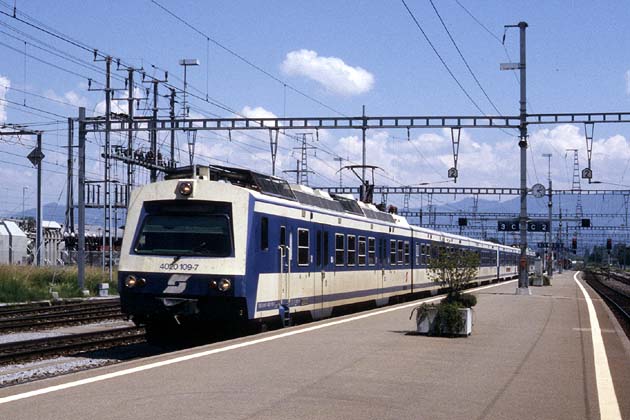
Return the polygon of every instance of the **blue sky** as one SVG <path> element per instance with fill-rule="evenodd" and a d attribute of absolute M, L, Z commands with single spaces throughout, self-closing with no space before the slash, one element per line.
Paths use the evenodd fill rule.
<path fill-rule="evenodd" d="M 369 115 L 480 115 L 445 69 L 416 26 L 401 1 L 265 1 L 214 2 L 157 0 L 165 7 L 208 36 L 274 77 L 269 77 L 187 27 L 150 0 L 122 1 L 65 0 L 60 2 L 16 0 L 18 16 L 60 32 L 67 36 L 161 77 L 152 65 L 170 70 L 170 82 L 181 87 L 182 70 L 177 61 L 181 58 L 199 58 L 201 65 L 188 71 L 189 82 L 198 95 L 211 97 L 241 115 L 322 116 L 359 115 L 364 104 Z M 433 0 L 436 8 L 485 91 L 503 115 L 518 114 L 518 82 L 513 72 L 499 71 L 499 63 L 518 60 L 518 29 L 507 30 L 504 48 L 500 41 L 504 25 L 527 21 L 528 109 L 530 113 L 628 111 L 630 102 L 630 8 L 624 0 L 594 4 L 588 1 L 505 1 Z M 46 201 L 57 201 L 65 192 L 65 117 L 76 117 L 78 104 L 97 111 L 104 94 L 87 90 L 87 76 L 103 82 L 104 74 L 48 54 L 30 36 L 90 64 L 92 56 L 88 53 L 4 15 L 0 17 L 0 49 L 2 53 L 0 97 L 15 104 L 0 101 L 0 120 L 9 123 L 44 123 L 47 179 L 51 181 L 45 192 Z M 385 169 L 377 177 L 378 184 L 401 185 L 429 182 L 447 185 L 446 171 L 452 164 L 450 133 L 442 130 L 412 130 L 409 142 L 405 131 L 368 131 L 368 161 Z M 458 186 L 518 186 L 518 143 L 516 131 L 463 130 L 460 149 Z M 529 184 L 546 181 L 547 162 L 542 153 L 553 153 L 552 172 L 555 188 L 570 188 L 573 157 L 564 158 L 566 148 L 579 148 L 581 168 L 586 164 L 584 129 L 582 125 L 530 126 Z M 199 134 L 198 163 L 228 163 L 270 172 L 267 131 L 246 135 L 234 133 L 232 144 L 213 133 Z M 20 210 L 23 185 L 28 206 L 34 204 L 35 174 L 24 157 L 33 145 L 31 139 L 7 139 L 0 145 L 1 175 L 6 181 L 0 187 L 0 215 Z M 594 178 L 611 184 L 630 185 L 628 125 L 596 125 L 593 164 Z M 405 0 L 426 33 L 462 85 L 485 114 L 496 115 L 455 50 L 429 0 Z M 338 181 L 336 155 L 360 162 L 360 131 L 320 131 L 317 154 L 309 157 L 312 185 L 330 185 Z M 279 169 L 295 168 L 294 140 L 280 138 Z M 192 116 L 234 115 L 192 98 Z M 91 139 L 90 175 L 96 179 L 101 167 L 98 161 L 99 136 Z M 12 14 L 13 1 L 2 0 L 0 10 Z M 47 114 L 20 106 L 25 104 L 57 115 Z M 322 103 L 326 108 L 294 91 L 291 87 Z M 79 75 L 37 61 L 42 59 Z M 465 8 L 492 33 L 474 21 Z M 345 185 L 354 181 L 351 176 L 344 176 Z M 44 100 L 36 94 L 65 103 Z M 177 139 L 184 148 L 185 138 Z"/>

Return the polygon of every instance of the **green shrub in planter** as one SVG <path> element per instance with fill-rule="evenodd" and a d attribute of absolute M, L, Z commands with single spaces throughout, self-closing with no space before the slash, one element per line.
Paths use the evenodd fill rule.
<path fill-rule="evenodd" d="M 460 312 L 462 307 L 459 303 L 453 302 L 447 302 L 445 298 L 438 304 L 423 304 L 413 309 L 409 319 L 413 316 L 414 311 L 417 311 L 416 320 L 419 333 L 422 328 L 428 336 L 456 336 L 464 329 L 465 323 Z M 424 325 L 423 329 L 420 324 Z"/>
<path fill-rule="evenodd" d="M 464 294 L 460 292 L 450 292 L 447 296 L 442 302 L 448 303 L 452 303 L 465 308 L 471 308 L 477 304 L 477 299 L 475 295 L 469 294 Z"/>
<path fill-rule="evenodd" d="M 436 334 L 455 335 L 464 327 L 464 322 L 459 312 L 460 306 L 456 303 L 448 303 L 442 302 L 438 307 L 438 313 L 437 311 L 435 326 L 439 330 L 435 332 Z"/>
<path fill-rule="evenodd" d="M 461 308 L 470 308 L 476 305 L 478 299 L 473 295 L 461 293 L 469 282 L 475 279 L 478 273 L 480 257 L 477 252 L 453 247 L 440 247 L 430 257 L 428 267 L 429 278 L 433 281 L 450 288 L 448 295 L 438 304 L 429 305 L 425 304 L 418 307 L 417 320 L 418 326 L 425 318 L 430 324 L 428 335 L 443 335 L 452 336 L 459 335 L 461 331 L 467 327 L 460 312 Z M 430 313 L 435 312 L 435 317 L 431 323 Z"/>

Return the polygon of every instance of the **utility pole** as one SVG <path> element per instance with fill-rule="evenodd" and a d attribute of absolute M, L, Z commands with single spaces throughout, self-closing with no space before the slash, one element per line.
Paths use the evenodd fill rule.
<path fill-rule="evenodd" d="M 363 105 L 362 110 L 363 121 L 362 132 L 362 173 L 361 182 L 363 186 L 365 186 L 366 178 L 366 139 L 367 121 L 365 111 L 365 105 Z"/>
<path fill-rule="evenodd" d="M 157 165 L 157 132 L 156 128 L 158 115 L 158 85 L 160 81 L 156 79 L 152 80 L 153 86 L 153 107 L 152 109 L 153 113 L 152 128 L 150 134 L 150 149 L 152 161 L 150 162 L 154 165 Z M 157 171 L 153 166 L 150 170 L 150 182 L 157 182 Z"/>
<path fill-rule="evenodd" d="M 37 149 L 41 158 L 39 160 L 37 164 L 37 209 L 36 232 L 36 265 L 41 267 L 42 263 L 43 241 L 42 210 L 42 162 L 43 158 L 42 147 L 42 132 L 37 132 Z"/>
<path fill-rule="evenodd" d="M 170 107 L 170 113 L 169 115 L 171 120 L 171 124 L 174 125 L 175 115 L 175 102 L 176 104 L 175 98 L 176 92 L 174 88 L 170 88 L 170 102 L 169 100 Z M 175 164 L 175 130 L 170 130 L 170 164 L 174 166 Z"/>
<path fill-rule="evenodd" d="M 526 94 L 526 29 L 529 25 L 525 22 L 519 22 L 518 24 L 520 35 L 520 61 L 519 65 L 520 73 L 520 138 L 519 145 L 520 149 L 521 165 L 520 183 L 521 191 L 520 228 L 520 251 L 519 278 L 519 285 L 517 290 L 517 294 L 523 294 L 527 295 L 531 294 L 529 287 L 527 260 L 527 197 L 528 193 L 527 184 L 527 136 L 528 138 L 527 123 Z"/>
<path fill-rule="evenodd" d="M 185 121 L 189 115 L 189 107 L 187 104 L 187 68 L 190 66 L 197 66 L 200 64 L 198 59 L 181 59 L 179 62 L 180 65 L 184 67 L 184 78 L 183 101 L 183 117 Z M 189 130 L 191 131 L 186 131 L 190 165 L 192 166 L 194 161 L 194 155 L 196 139 L 196 130 Z"/>
<path fill-rule="evenodd" d="M 78 271 L 78 285 L 80 290 L 84 290 L 85 272 L 85 180 L 85 148 L 86 140 L 85 117 L 85 107 L 79 107 L 78 144 L 78 230 L 78 240 L 77 249 L 78 253 L 77 257 Z"/>
<path fill-rule="evenodd" d="M 547 242 L 546 255 L 547 258 L 545 258 L 547 266 L 547 270 L 549 278 L 551 279 L 553 272 L 553 257 L 552 259 L 553 252 L 550 244 L 553 240 L 552 217 L 552 210 L 553 206 L 552 199 L 552 191 L 551 168 L 551 160 L 552 154 L 543 154 L 543 157 L 548 157 L 548 199 L 549 197 L 548 206 L 549 228 L 549 241 L 547 241 L 547 232 L 545 232 L 545 242 Z"/>
<path fill-rule="evenodd" d="M 299 161 L 299 169 L 298 184 L 309 186 L 308 175 L 310 171 L 308 167 L 308 150 L 317 148 L 314 146 L 309 146 L 307 141 L 307 137 L 309 134 L 312 138 L 313 134 L 312 133 L 298 133 L 299 136 L 301 134 L 301 146 L 298 148 L 293 148 L 300 150 L 301 159 Z"/>
<path fill-rule="evenodd" d="M 339 187 L 342 188 L 343 186 L 343 182 L 342 171 L 344 158 L 340 157 L 333 158 L 334 161 L 338 161 L 339 163 L 340 168 L 339 171 Z"/>
<path fill-rule="evenodd" d="M 544 153 L 543 156 L 547 158 L 547 178 L 549 182 L 549 187 L 547 190 L 547 195 L 549 198 L 549 202 L 547 203 L 547 207 L 549 211 L 549 241 L 547 241 L 547 232 L 545 232 L 545 242 L 547 242 L 547 247 L 545 253 L 546 257 L 545 259 L 547 266 L 547 274 L 551 280 L 553 273 L 553 250 L 551 247 L 551 243 L 553 240 L 553 221 L 552 217 L 553 205 L 553 201 L 551 189 L 551 153 Z"/>
<path fill-rule="evenodd" d="M 111 226 L 111 200 L 110 191 L 111 187 L 110 182 L 110 165 L 111 143 L 110 145 L 111 129 L 111 67 L 112 57 L 108 56 L 105 58 L 106 68 L 106 84 L 105 88 L 106 104 L 106 110 L 105 121 L 106 125 L 105 138 L 104 177 L 104 209 L 105 209 L 103 237 L 103 259 L 102 263 L 103 271 L 105 271 L 105 248 L 108 248 L 107 256 L 109 260 L 107 265 L 108 271 L 108 281 L 112 282 L 112 263 L 113 265 Z"/>
<path fill-rule="evenodd" d="M 67 235 L 75 231 L 74 220 L 74 183 L 73 179 L 74 175 L 73 170 L 73 158 L 74 154 L 73 150 L 74 146 L 73 144 L 74 132 L 74 121 L 72 118 L 68 118 L 68 138 L 67 177 L 66 184 L 67 188 L 65 226 L 65 231 Z"/>
<path fill-rule="evenodd" d="M 133 104 L 134 100 L 134 76 L 135 68 L 128 68 L 128 99 L 127 97 L 128 105 L 128 113 L 129 125 L 127 147 L 127 154 L 129 158 L 133 157 L 133 138 L 134 108 Z M 130 195 L 132 186 L 134 182 L 134 166 L 131 162 L 127 162 L 127 180 L 126 203 L 130 203 Z"/>
<path fill-rule="evenodd" d="M 505 28 L 513 28 L 518 27 L 520 35 L 520 59 L 519 63 L 511 63 L 501 64 L 501 70 L 520 70 L 520 105 L 519 124 L 520 138 L 519 142 L 520 152 L 520 214 L 519 218 L 520 244 L 520 259 L 518 267 L 519 279 L 516 294 L 523 295 L 530 295 L 527 262 L 527 198 L 528 194 L 527 181 L 527 149 L 528 145 L 526 97 L 526 29 L 529 25 L 525 22 L 520 22 L 516 25 L 505 25 Z"/>

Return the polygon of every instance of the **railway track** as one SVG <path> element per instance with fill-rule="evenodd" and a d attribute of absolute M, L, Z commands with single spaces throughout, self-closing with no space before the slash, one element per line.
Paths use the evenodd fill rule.
<path fill-rule="evenodd" d="M 127 327 L 100 331 L 21 341 L 0 344 L 0 364 L 4 365 L 27 361 L 97 350 L 108 349 L 113 347 L 146 342 L 145 329 L 138 327 Z"/>
<path fill-rule="evenodd" d="M 608 304 L 618 316 L 622 322 L 623 327 L 627 334 L 630 334 L 630 294 L 627 287 L 630 282 L 626 277 L 616 273 L 610 273 L 612 281 L 608 280 L 608 272 L 585 271 L 585 278 L 587 282 Z M 623 285 L 615 284 L 615 282 L 623 283 Z M 621 277 L 625 280 L 620 280 Z"/>
<path fill-rule="evenodd" d="M 42 307 L 7 307 L 0 309 L 0 333 L 22 331 L 36 329 L 43 329 L 67 325 L 72 325 L 111 319 L 120 319 L 124 318 L 120 308 L 120 304 L 118 300 L 110 300 L 106 301 L 87 302 L 57 305 Z"/>

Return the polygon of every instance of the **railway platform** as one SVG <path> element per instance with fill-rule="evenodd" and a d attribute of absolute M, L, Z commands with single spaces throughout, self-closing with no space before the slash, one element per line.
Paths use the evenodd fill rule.
<path fill-rule="evenodd" d="M 412 309 L 423 301 L 412 302 L 130 362 L 0 390 L 0 419 L 74 419 L 97 418 L 126 419 L 346 419 L 630 419 L 630 344 L 611 313 L 587 284 L 574 278 L 575 271 L 554 275 L 552 286 L 531 288 L 532 296 L 515 296 L 515 281 L 479 288 L 472 335 L 466 338 L 438 338 L 410 334 L 416 323 L 408 318 Z"/>

